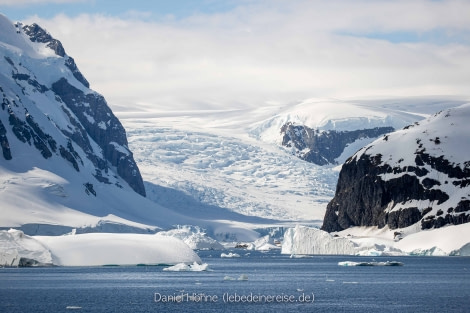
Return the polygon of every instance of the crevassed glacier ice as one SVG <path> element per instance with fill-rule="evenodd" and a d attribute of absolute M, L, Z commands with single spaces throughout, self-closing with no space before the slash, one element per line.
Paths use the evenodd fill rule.
<path fill-rule="evenodd" d="M 319 229 L 302 226 L 297 225 L 295 228 L 289 228 L 285 233 L 281 251 L 282 254 L 301 255 L 311 255 L 315 254 L 334 255 L 355 255 L 355 248 L 353 243 L 349 240 L 345 238 L 335 238 L 328 233 Z"/>

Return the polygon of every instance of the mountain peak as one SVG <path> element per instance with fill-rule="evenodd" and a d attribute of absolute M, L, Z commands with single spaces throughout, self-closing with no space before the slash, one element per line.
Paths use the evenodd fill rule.
<path fill-rule="evenodd" d="M 26 25 L 22 27 L 23 31 L 27 34 L 32 42 L 45 43 L 47 47 L 51 48 L 55 53 L 57 55 L 63 57 L 65 56 L 65 51 L 60 41 L 55 39 L 45 30 L 35 23 L 31 25 Z M 20 26 L 17 24 L 17 28 Z"/>
<path fill-rule="evenodd" d="M 89 176 L 93 176 L 96 184 L 113 184 L 121 188 L 125 182 L 138 194 L 145 196 L 145 190 L 140 172 L 128 147 L 125 129 L 108 106 L 104 97 L 90 89 L 88 82 L 79 70 L 73 58 L 67 55 L 60 41 L 52 37 L 47 31 L 36 24 L 24 25 L 20 22 L 12 23 L 5 15 L 0 15 L 0 66 L 5 69 L 0 74 L 0 93 L 3 115 L 0 114 L 0 139 L 4 159 L 15 164 L 18 155 L 28 147 L 34 147 L 44 159 L 63 159 L 59 163 L 66 161 L 76 172 L 86 172 L 83 184 L 87 186 L 86 190 L 90 191 L 91 182 Z M 34 157 L 29 160 L 34 163 Z"/>

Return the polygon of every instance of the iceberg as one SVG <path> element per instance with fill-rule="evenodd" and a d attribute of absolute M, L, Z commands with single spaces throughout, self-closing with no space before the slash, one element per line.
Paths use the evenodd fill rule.
<path fill-rule="evenodd" d="M 146 234 L 112 233 L 99 233 L 75 234 L 60 236 L 28 236 L 19 230 L 11 229 L 0 231 L 0 266 L 43 266 L 48 265 L 71 266 L 131 265 L 144 264 L 176 264 L 180 263 L 193 264 L 202 264 L 201 260 L 194 251 L 187 246 L 183 241 L 173 237 Z"/>
<path fill-rule="evenodd" d="M 301 255 L 355 255 L 355 247 L 353 242 L 346 238 L 334 237 L 328 233 L 319 229 L 298 225 L 294 228 L 289 228 L 285 233 L 281 251 L 282 254 Z"/>
<path fill-rule="evenodd" d="M 269 236 L 270 235 L 266 235 L 264 236 L 259 238 L 253 242 L 251 243 L 247 243 L 246 245 L 246 249 L 248 250 L 267 251 L 275 249 L 280 249 L 280 247 L 276 246 L 274 243 L 274 239 Z"/>
<path fill-rule="evenodd" d="M 89 233 L 85 234 L 60 236 L 34 236 L 35 239 L 49 249 L 53 256 L 53 262 L 55 265 L 68 266 L 91 266 L 114 265 L 129 265 L 146 264 L 150 265 L 183 263 L 192 264 L 195 262 L 201 265 L 201 260 L 194 251 L 187 246 L 184 242 L 174 237 L 146 234 L 102 233 Z"/>
<path fill-rule="evenodd" d="M 0 231 L 0 266 L 27 266 L 52 265 L 52 256 L 49 250 L 42 244 L 30 236 L 26 235 L 20 230 L 11 229 L 7 231 L 5 230 Z"/>

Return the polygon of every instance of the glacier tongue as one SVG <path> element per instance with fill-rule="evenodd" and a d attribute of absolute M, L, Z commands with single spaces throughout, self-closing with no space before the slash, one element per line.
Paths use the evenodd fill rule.
<path fill-rule="evenodd" d="M 355 255 L 355 248 L 353 243 L 349 240 L 345 238 L 335 238 L 328 233 L 319 229 L 302 226 L 297 225 L 295 228 L 289 228 L 285 234 L 281 252 L 282 254 L 301 255 L 318 255 L 322 254 L 327 255 Z"/>

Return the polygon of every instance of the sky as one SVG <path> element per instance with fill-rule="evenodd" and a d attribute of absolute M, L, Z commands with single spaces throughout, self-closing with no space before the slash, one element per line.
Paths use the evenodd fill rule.
<path fill-rule="evenodd" d="M 93 89 L 103 94 L 111 106 L 122 110 L 151 109 L 173 110 L 257 107 L 267 103 L 291 103 L 314 97 L 349 99 L 374 97 L 457 96 L 470 99 L 470 0 L 329 0 L 180 0 L 176 1 L 46 0 L 0 0 L 0 11 L 13 21 L 39 24 L 63 43 L 67 54 L 73 57 Z"/>

